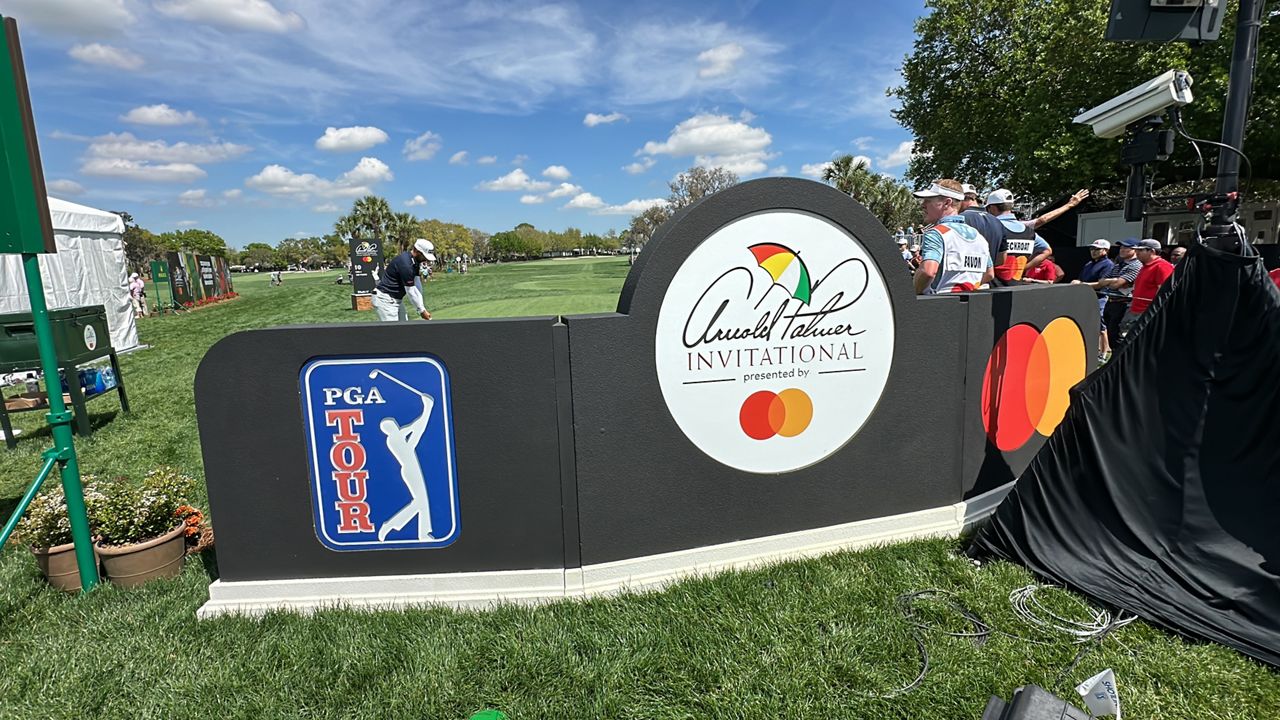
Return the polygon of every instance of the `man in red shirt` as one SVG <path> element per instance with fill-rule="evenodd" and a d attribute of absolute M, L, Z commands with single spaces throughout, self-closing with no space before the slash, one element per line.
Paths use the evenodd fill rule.
<path fill-rule="evenodd" d="M 1269 276 L 1277 286 L 1280 289 L 1280 268 L 1278 268 L 1270 271 Z"/>
<path fill-rule="evenodd" d="M 1160 256 L 1161 244 L 1153 239 L 1143 239 L 1135 249 L 1137 259 L 1143 264 L 1133 287 L 1133 298 L 1128 310 L 1121 323 L 1121 335 L 1127 335 L 1130 328 L 1154 300 L 1159 289 L 1175 270 L 1173 264 Z"/>

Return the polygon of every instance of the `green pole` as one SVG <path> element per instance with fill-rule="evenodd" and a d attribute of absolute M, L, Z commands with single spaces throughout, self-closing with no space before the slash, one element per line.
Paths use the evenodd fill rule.
<path fill-rule="evenodd" d="M 46 417 L 51 427 L 55 446 L 52 455 L 61 463 L 61 476 L 83 592 L 88 591 L 98 583 L 98 575 L 71 428 L 72 414 L 66 410 L 60 387 L 56 351 L 38 261 L 38 254 L 23 252 L 22 257 L 35 331 L 45 379 L 50 411 Z M 78 378 L 68 377 L 68 382 L 78 382 Z"/>

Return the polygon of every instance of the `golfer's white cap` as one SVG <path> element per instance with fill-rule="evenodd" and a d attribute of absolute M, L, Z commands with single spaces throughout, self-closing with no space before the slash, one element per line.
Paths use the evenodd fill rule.
<path fill-rule="evenodd" d="M 434 262 L 436 259 L 433 251 L 435 246 L 430 241 L 422 238 L 414 240 L 414 248 L 424 255 L 428 261 Z"/>
<path fill-rule="evenodd" d="M 964 199 L 964 195 L 963 191 L 957 191 L 943 186 L 935 180 L 928 189 L 914 192 L 913 195 L 918 198 L 944 197 L 959 201 Z"/>
<path fill-rule="evenodd" d="M 1011 204 L 1015 202 L 1015 197 L 1013 193 L 1006 189 L 997 189 L 988 196 L 985 205 Z"/>
<path fill-rule="evenodd" d="M 1092 248 L 1107 250 L 1111 249 L 1111 244 L 1108 240 L 1104 239 L 1097 239 L 1090 244 Z"/>

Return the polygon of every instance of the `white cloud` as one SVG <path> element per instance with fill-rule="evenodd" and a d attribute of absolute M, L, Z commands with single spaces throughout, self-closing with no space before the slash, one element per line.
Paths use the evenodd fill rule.
<path fill-rule="evenodd" d="M 611 100 L 625 106 L 659 103 L 704 95 L 710 91 L 742 98 L 772 83 L 782 70 L 774 59 L 785 49 L 764 36 L 722 23 L 708 23 L 684 17 L 666 22 L 637 22 L 626 27 L 625 41 L 614 44 L 609 61 Z"/>
<path fill-rule="evenodd" d="M 538 192 L 544 191 L 550 188 L 550 183 L 532 180 L 522 169 L 518 168 L 497 179 L 481 183 L 477 187 L 477 189 L 489 191 L 515 191 Z"/>
<path fill-rule="evenodd" d="M 178 163 L 213 163 L 233 159 L 249 151 L 250 147 L 227 142 L 216 142 L 205 144 L 194 144 L 180 141 L 171 145 L 162 140 L 140 140 L 130 133 L 112 133 L 94 138 L 87 150 L 87 156 L 94 158 L 113 158 Z"/>
<path fill-rule="evenodd" d="M 821 180 L 826 170 L 832 166 L 830 161 L 819 163 L 809 163 L 803 164 L 800 171 L 802 175 L 815 179 Z"/>
<path fill-rule="evenodd" d="M 879 160 L 879 165 L 883 168 L 890 169 L 906 165 L 910 159 L 915 145 L 915 141 L 903 141 L 896 148 L 887 155 Z"/>
<path fill-rule="evenodd" d="M 175 223 L 176 226 L 181 227 L 192 227 L 199 224 L 199 221 L 195 220 L 180 220 Z"/>
<path fill-rule="evenodd" d="M 566 209 L 598 209 L 604 207 L 605 203 L 598 197 L 588 192 L 584 192 L 575 196 L 567 203 L 563 207 Z"/>
<path fill-rule="evenodd" d="M 169 0 L 153 4 L 156 10 L 165 15 L 190 21 L 234 29 L 279 33 L 301 29 L 306 25 L 304 19 L 295 12 L 282 12 L 266 0 Z"/>
<path fill-rule="evenodd" d="M 739 43 L 731 42 L 707 50 L 698 55 L 697 60 L 702 66 L 697 73 L 700 78 L 707 79 L 721 77 L 730 73 L 734 68 L 735 63 L 745 55 L 745 50 Z"/>
<path fill-rule="evenodd" d="M 676 157 L 693 156 L 698 165 L 709 168 L 722 167 L 740 175 L 752 175 L 764 172 L 768 166 L 766 162 L 772 155 L 767 151 L 773 139 L 763 128 L 754 127 L 726 116 L 704 113 L 692 117 L 678 124 L 665 142 L 648 141 L 637 154 L 653 155 L 664 154 Z"/>
<path fill-rule="evenodd" d="M 83 186 L 73 180 L 65 179 L 57 179 L 46 182 L 46 190 L 51 193 L 58 195 L 77 195 L 81 194 L 86 190 Z"/>
<path fill-rule="evenodd" d="M 191 207 L 211 207 L 216 204 L 214 200 L 206 196 L 206 190 L 202 189 L 192 189 L 180 193 L 177 199 L 179 204 Z"/>
<path fill-rule="evenodd" d="M 312 208 L 313 211 L 323 213 L 336 212 L 340 211 L 340 207 L 334 203 L 325 203 L 323 204 L 317 205 Z"/>
<path fill-rule="evenodd" d="M 237 199 L 241 197 L 243 193 L 240 189 L 236 188 L 223 191 L 223 197 L 230 200 Z"/>
<path fill-rule="evenodd" d="M 788 168 L 784 165 L 780 165 L 769 169 L 767 174 L 773 176 L 785 176 L 788 172 Z"/>
<path fill-rule="evenodd" d="M 329 152 L 345 152 L 364 151 L 389 139 L 387 133 L 377 127 L 365 126 L 354 126 L 341 128 L 327 127 L 323 135 L 315 141 L 315 148 Z"/>
<path fill-rule="evenodd" d="M 541 172 L 542 176 L 547 177 L 553 180 L 566 180 L 571 177 L 571 173 L 566 167 L 559 165 L 550 165 Z"/>
<path fill-rule="evenodd" d="M 852 140 L 850 144 L 858 150 L 865 150 L 869 149 L 875 138 L 868 136 L 861 136 Z"/>
<path fill-rule="evenodd" d="M 5 14 L 18 18 L 22 25 L 52 32 L 80 36 L 101 36 L 118 33 L 123 27 L 133 24 L 135 18 L 126 7 L 124 0 L 6 0 L 4 10 Z"/>
<path fill-rule="evenodd" d="M 287 168 L 277 164 L 270 165 L 245 181 L 246 186 L 272 195 L 295 198 L 306 201 L 313 197 L 334 198 L 353 198 L 372 193 L 374 184 L 394 179 L 394 175 L 386 164 L 377 158 L 363 157 L 355 167 L 333 180 L 324 179 L 310 173 L 298 174 Z"/>
<path fill-rule="evenodd" d="M 652 168 L 656 164 L 656 160 L 651 157 L 645 157 L 637 161 L 623 167 L 624 171 L 630 174 L 635 175 L 641 174 Z"/>
<path fill-rule="evenodd" d="M 744 108 L 745 109 L 741 110 L 738 117 L 742 122 L 749 123 L 758 116 L 756 114 Z"/>
<path fill-rule="evenodd" d="M 546 198 L 539 195 L 523 195 L 520 199 L 520 203 L 528 205 L 540 204 L 544 202 Z"/>
<path fill-rule="evenodd" d="M 616 111 L 608 114 L 586 113 L 582 123 L 588 127 L 595 127 L 602 124 L 608 124 L 622 120 L 627 120 L 627 117 L 621 113 Z"/>
<path fill-rule="evenodd" d="M 93 139 L 88 136 L 71 133 L 59 130 L 54 130 L 48 133 L 48 137 L 51 139 L 60 140 L 68 140 L 80 142 L 87 142 Z"/>
<path fill-rule="evenodd" d="M 854 155 L 850 164 L 854 166 L 861 165 L 865 165 L 869 169 L 872 167 L 872 160 L 868 156 L 862 155 Z"/>
<path fill-rule="evenodd" d="M 475 161 L 479 165 L 491 165 L 497 162 L 497 156 L 482 156 Z"/>
<path fill-rule="evenodd" d="M 416 138 L 406 141 L 403 150 L 405 157 L 412 161 L 423 161 L 432 159 L 442 146 L 442 137 L 434 132 L 428 131 Z"/>
<path fill-rule="evenodd" d="M 97 65 L 124 70 L 136 70 L 142 67 L 144 63 L 143 58 L 135 53 L 108 45 L 97 43 L 92 43 L 87 45 L 75 45 L 69 51 L 69 55 L 74 59 L 87 64 Z"/>
<path fill-rule="evenodd" d="M 520 166 L 530 158 L 527 154 L 518 154 L 513 159 L 511 164 L 514 166 Z"/>
<path fill-rule="evenodd" d="M 178 111 L 163 103 L 158 105 L 141 106 L 134 108 L 120 118 L 123 122 L 141 125 L 164 126 L 175 126 L 200 122 L 199 118 L 193 111 Z"/>
<path fill-rule="evenodd" d="M 419 194 L 403 203 L 407 206 L 423 206 L 427 205 L 427 200 L 423 195 Z"/>
<path fill-rule="evenodd" d="M 81 172 L 87 175 L 110 177 L 148 182 L 175 183 L 189 183 L 206 177 L 206 172 L 193 163 L 171 163 L 153 164 L 148 162 L 118 158 L 89 158 L 82 165 Z"/>
<path fill-rule="evenodd" d="M 565 182 L 560 184 L 557 188 L 548 193 L 548 198 L 556 198 L 572 196 L 582 192 L 582 188 L 574 184 Z"/>
<path fill-rule="evenodd" d="M 658 198 L 650 199 L 635 199 L 620 205 L 611 205 L 594 211 L 592 214 L 599 215 L 635 215 L 643 212 L 651 207 L 666 205 L 668 200 Z"/>
<path fill-rule="evenodd" d="M 449 164 L 458 165 L 463 165 L 467 163 L 468 152 L 464 150 L 454 153 L 449 160 Z"/>

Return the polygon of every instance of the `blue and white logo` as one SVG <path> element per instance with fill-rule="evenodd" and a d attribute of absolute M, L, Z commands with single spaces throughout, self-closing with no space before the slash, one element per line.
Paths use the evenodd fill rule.
<path fill-rule="evenodd" d="M 449 546 L 458 538 L 460 527 L 449 378 L 445 365 L 431 357 L 322 358 L 308 363 L 301 372 L 304 420 L 311 466 L 313 510 L 317 536 L 326 547 L 337 551 L 438 548 Z"/>

